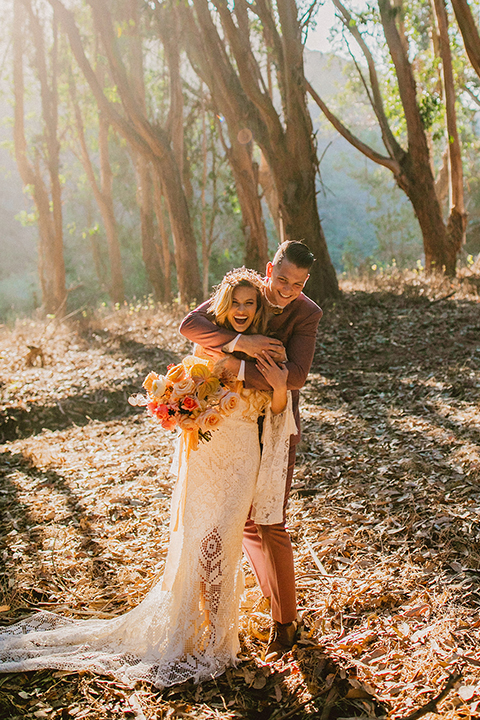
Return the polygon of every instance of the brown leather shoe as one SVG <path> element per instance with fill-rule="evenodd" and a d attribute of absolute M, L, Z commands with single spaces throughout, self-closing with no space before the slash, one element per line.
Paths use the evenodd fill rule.
<path fill-rule="evenodd" d="M 299 625 L 297 621 L 293 621 L 289 623 L 284 624 L 274 621 L 271 630 L 270 635 L 265 654 L 265 662 L 274 662 L 280 658 L 284 653 L 289 651 L 293 646 L 295 642 Z"/>

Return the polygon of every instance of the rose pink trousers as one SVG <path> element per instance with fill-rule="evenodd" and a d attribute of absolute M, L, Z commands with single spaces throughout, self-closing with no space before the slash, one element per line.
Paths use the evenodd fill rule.
<path fill-rule="evenodd" d="M 258 583 L 264 596 L 271 598 L 271 605 L 272 619 L 281 623 L 287 623 L 295 620 L 297 615 L 293 553 L 290 537 L 285 526 L 285 520 L 286 508 L 291 487 L 296 453 L 296 445 L 291 445 L 289 455 L 284 504 L 284 523 L 272 525 L 257 525 L 249 518 L 245 524 L 243 539 L 243 549 L 255 574 Z"/>

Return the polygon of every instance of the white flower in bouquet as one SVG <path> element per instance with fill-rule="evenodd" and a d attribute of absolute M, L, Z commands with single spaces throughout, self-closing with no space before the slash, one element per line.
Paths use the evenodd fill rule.
<path fill-rule="evenodd" d="M 167 386 L 167 382 L 164 376 L 160 375 L 152 381 L 150 392 L 151 395 L 156 398 L 161 398 L 164 394 Z"/>

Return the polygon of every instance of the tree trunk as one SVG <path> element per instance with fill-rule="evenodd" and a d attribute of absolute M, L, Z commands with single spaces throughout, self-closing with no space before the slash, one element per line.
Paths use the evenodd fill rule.
<path fill-rule="evenodd" d="M 417 216 L 423 235 L 426 271 L 445 272 L 448 260 L 447 253 L 447 232 L 435 189 L 435 182 L 431 168 L 427 139 L 416 98 L 416 85 L 412 67 L 395 23 L 397 10 L 391 6 L 389 0 L 379 0 L 381 19 L 386 39 L 396 72 L 400 96 L 405 113 L 408 141 L 408 152 L 403 158 L 398 158 L 407 182 L 403 187 L 411 201 Z M 399 177 L 396 182 L 403 183 L 403 178 Z"/>
<path fill-rule="evenodd" d="M 457 256 L 465 239 L 467 223 L 467 216 L 464 205 L 463 172 L 459 134 L 457 130 L 455 105 L 456 101 L 450 44 L 448 33 L 448 19 L 444 0 L 433 0 L 439 35 L 439 45 L 445 94 L 447 144 L 449 156 L 449 205 L 450 211 L 447 226 L 446 256 L 445 261 L 446 273 L 451 276 L 455 276 Z"/>
<path fill-rule="evenodd" d="M 445 225 L 439 198 L 441 186 L 435 186 L 427 137 L 417 103 L 415 79 L 408 55 L 408 49 L 399 6 L 393 7 L 388 0 L 379 0 L 380 15 L 385 37 L 395 69 L 407 127 L 408 143 L 407 152 L 400 146 L 390 130 L 383 106 L 374 60 L 359 31 L 354 19 L 339 0 L 334 0 L 335 5 L 341 12 L 345 26 L 358 40 L 367 59 L 372 90 L 365 86 L 382 131 L 382 136 L 388 155 L 383 156 L 353 135 L 328 108 L 310 85 L 309 92 L 332 124 L 343 137 L 366 156 L 378 164 L 386 167 L 392 172 L 399 187 L 406 193 L 412 204 L 422 231 L 426 271 L 454 272 L 456 254 L 459 249 L 452 240 L 461 227 L 461 213 L 452 211 L 448 229 Z M 456 188 L 459 189 L 457 174 Z"/>
<path fill-rule="evenodd" d="M 121 254 L 114 208 L 112 187 L 113 183 L 113 175 L 110 164 L 108 143 L 109 123 L 105 116 L 100 112 L 99 117 L 99 137 L 100 175 L 100 201 L 99 205 L 105 229 L 110 265 L 111 280 L 110 285 L 110 295 L 113 303 L 123 303 L 125 299 Z"/>
<path fill-rule="evenodd" d="M 97 181 L 86 143 L 83 121 L 79 105 L 76 96 L 72 77 L 70 83 L 70 92 L 72 99 L 80 148 L 80 157 L 98 207 L 101 214 L 106 236 L 110 268 L 110 277 L 108 283 L 108 290 L 110 298 L 113 303 L 123 303 L 125 299 L 122 267 L 119 242 L 114 210 L 112 187 L 113 175 L 109 160 L 108 136 L 109 126 L 108 120 L 100 112 L 99 117 L 99 133 L 98 137 L 100 161 L 100 187 Z"/>
<path fill-rule="evenodd" d="M 166 303 L 170 303 L 172 299 L 171 280 L 171 257 L 168 233 L 165 224 L 163 201 L 164 195 L 159 175 L 154 168 L 153 172 L 154 206 L 161 243 L 161 264 L 164 280 L 164 291 L 162 301 Z"/>
<path fill-rule="evenodd" d="M 162 128 L 150 122 L 137 99 L 118 50 L 111 16 L 106 3 L 87 0 L 92 9 L 95 23 L 103 43 L 111 72 L 125 111 L 125 117 L 119 113 L 116 106 L 108 101 L 84 52 L 80 35 L 71 12 L 67 10 L 60 0 L 48 0 L 57 11 L 69 38 L 73 53 L 89 84 L 101 111 L 105 112 L 113 126 L 140 152 L 154 165 L 156 171 L 160 173 L 170 216 L 175 249 L 178 283 L 181 302 L 186 305 L 196 300 L 202 300 L 202 292 L 195 240 L 187 202 L 182 184 L 182 179 L 172 151 L 170 139 Z"/>
<path fill-rule="evenodd" d="M 192 25 L 192 15 L 184 9 L 183 22 L 189 32 L 185 45 L 191 63 L 202 80 L 209 89 L 216 112 L 224 116 L 228 130 L 230 145 L 226 144 L 219 122 L 219 132 L 223 147 L 233 175 L 242 217 L 242 227 L 245 243 L 244 264 L 249 267 L 264 273 L 268 257 L 268 240 L 264 222 L 261 201 L 259 194 L 259 181 L 257 164 L 253 161 L 251 135 L 242 116 L 244 114 L 240 109 L 234 95 L 226 102 L 225 95 L 226 86 L 221 88 L 219 82 L 219 76 L 212 72 L 212 62 L 208 55 L 208 48 L 201 42 L 196 27 Z"/>
<path fill-rule="evenodd" d="M 140 217 L 142 252 L 142 256 L 155 300 L 159 302 L 165 301 L 165 283 L 160 258 L 160 249 L 156 242 L 154 224 L 153 187 L 151 169 L 148 162 L 144 156 L 138 153 L 133 156 L 137 179 L 137 201 L 140 211 Z"/>
<path fill-rule="evenodd" d="M 48 167 L 52 194 L 51 198 L 43 178 L 37 153 L 33 165 L 28 158 L 24 126 L 24 87 L 22 33 L 25 22 L 19 2 L 14 2 L 14 83 L 15 111 L 14 132 L 15 154 L 20 175 L 25 186 L 30 186 L 38 215 L 39 239 L 39 272 L 42 291 L 42 300 L 45 311 L 50 314 L 64 315 L 66 299 L 65 272 L 63 253 L 63 243 L 60 184 L 58 175 L 59 165 L 59 145 L 56 132 L 58 111 L 55 86 L 51 91 L 47 83 L 46 60 L 42 29 L 33 11 L 29 2 L 25 0 L 24 4 L 29 14 L 36 51 L 36 59 L 41 87 L 42 111 L 42 118 L 44 122 L 44 138 L 47 149 Z M 55 46 L 52 60 L 54 69 L 54 84 L 56 80 L 56 48 Z"/>
<path fill-rule="evenodd" d="M 471 10 L 468 4 L 467 0 L 452 0 L 452 4 L 455 14 L 464 42 L 466 51 L 472 65 L 477 75 L 480 77 L 480 36 Z"/>
<path fill-rule="evenodd" d="M 259 181 L 270 215 L 275 227 L 279 241 L 282 242 L 283 234 L 283 227 L 281 227 L 279 209 L 278 195 L 275 186 L 270 169 L 262 152 L 261 154 L 259 172 Z"/>
<path fill-rule="evenodd" d="M 211 88 L 213 97 L 218 93 L 218 105 L 228 122 L 229 112 L 246 129 L 250 131 L 263 152 L 271 170 L 278 196 L 279 206 L 285 230 L 285 239 L 302 239 L 309 245 L 317 258 L 309 285 L 309 293 L 314 300 L 320 302 L 327 297 L 336 297 L 339 293 L 336 274 L 331 262 L 319 218 L 316 200 L 316 168 L 317 162 L 312 129 L 306 101 L 306 86 L 303 71 L 303 50 L 296 6 L 294 0 L 277 0 L 277 7 L 282 33 L 280 38 L 271 6 L 262 0 L 249 8 L 254 10 L 271 33 L 283 103 L 283 120 L 279 115 L 263 82 L 262 74 L 250 43 L 245 3 L 240 0 L 234 5 L 238 23 L 234 22 L 233 14 L 225 0 L 213 0 L 221 20 L 225 37 L 235 61 L 235 69 L 230 61 L 225 44 L 212 20 L 207 0 L 194 0 L 199 30 L 203 36 L 202 49 L 208 53 L 208 65 L 214 70 L 204 79 Z"/>

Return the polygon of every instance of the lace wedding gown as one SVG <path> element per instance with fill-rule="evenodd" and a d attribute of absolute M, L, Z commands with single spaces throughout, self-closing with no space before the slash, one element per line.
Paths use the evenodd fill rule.
<path fill-rule="evenodd" d="M 45 669 L 88 670 L 102 674 L 110 674 L 131 687 L 138 680 L 148 681 L 160 688 L 193 679 L 197 682 L 220 674 L 235 661 L 239 647 L 238 634 L 239 606 L 243 585 L 241 562 L 243 528 L 251 506 L 253 518 L 259 523 L 270 524 L 281 521 L 290 434 L 296 432 L 290 397 L 286 410 L 276 417 L 271 414 L 266 394 L 243 389 L 238 409 L 212 434 L 212 439 L 188 453 L 181 434 L 174 464 L 178 475 L 172 499 L 169 548 L 164 575 L 136 608 L 115 619 L 74 620 L 43 611 L 11 626 L 0 629 L 0 673 Z M 265 410 L 262 455 L 260 459 L 257 418 Z"/>

